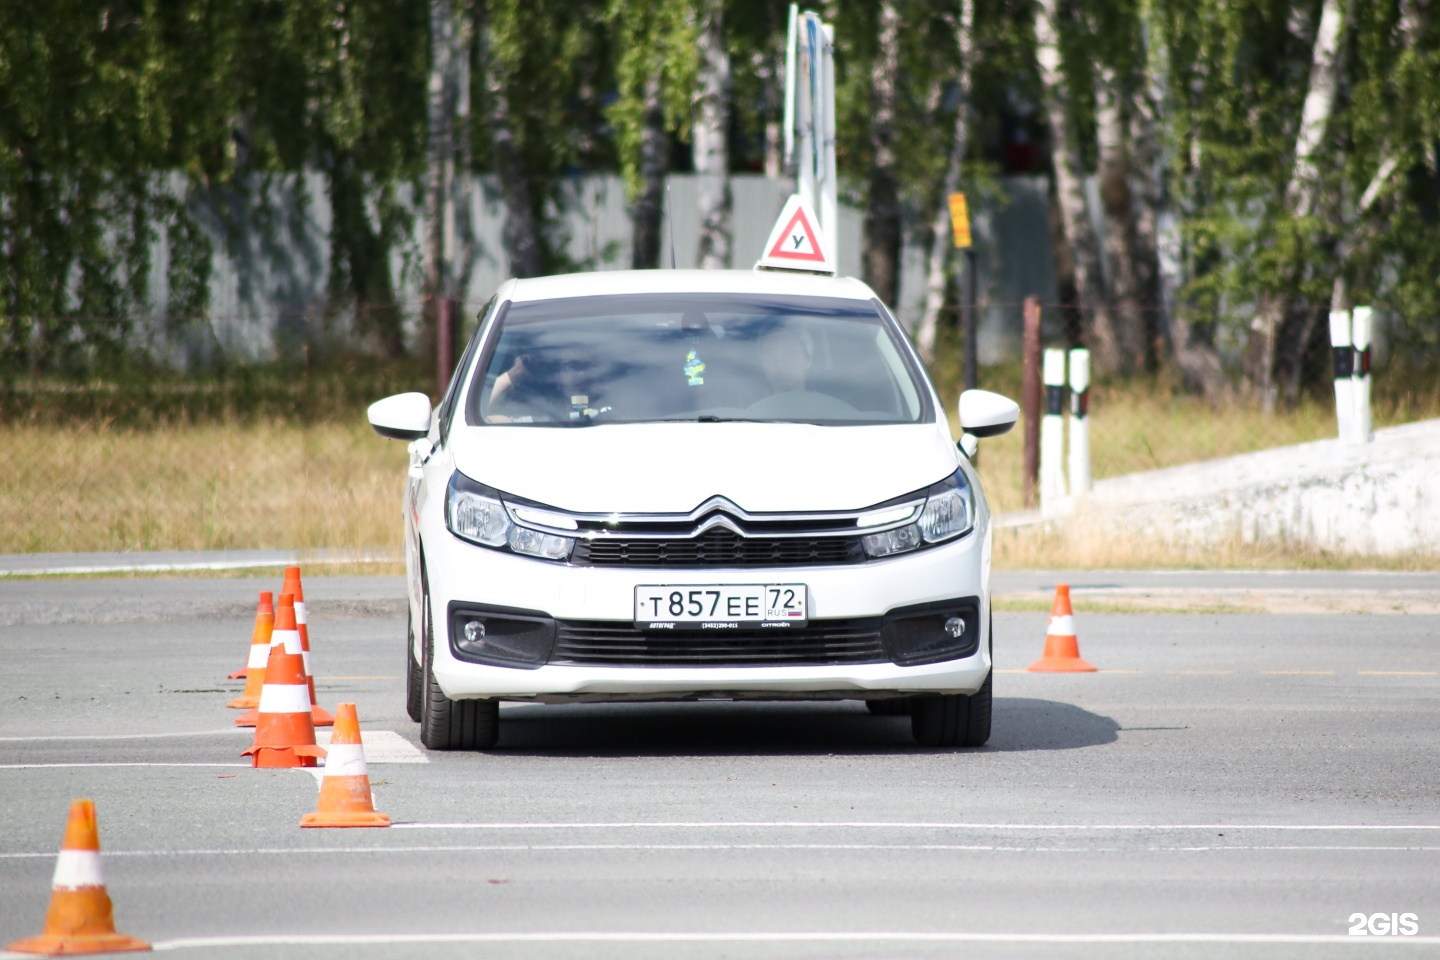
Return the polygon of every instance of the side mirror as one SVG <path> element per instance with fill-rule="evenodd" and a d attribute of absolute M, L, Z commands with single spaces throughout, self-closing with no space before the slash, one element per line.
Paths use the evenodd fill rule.
<path fill-rule="evenodd" d="M 992 392 L 971 388 L 960 395 L 958 406 L 960 424 L 963 432 L 978 438 L 997 436 L 1006 433 L 1015 425 L 1020 413 L 1019 406 L 1007 397 Z"/>
<path fill-rule="evenodd" d="M 425 393 L 412 392 L 390 396 L 375 402 L 368 407 L 367 417 L 374 430 L 381 436 L 390 439 L 413 441 L 427 436 L 430 428 L 431 408 L 429 397 Z"/>

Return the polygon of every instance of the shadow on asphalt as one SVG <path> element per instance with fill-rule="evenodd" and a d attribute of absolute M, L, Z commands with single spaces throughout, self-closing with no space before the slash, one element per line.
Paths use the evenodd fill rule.
<path fill-rule="evenodd" d="M 503 710 L 498 752 L 508 755 L 583 756 L 828 755 L 854 755 L 906 753 L 971 753 L 1077 749 L 1115 742 L 1120 726 L 1113 720 L 1067 703 L 1031 698 L 996 698 L 992 737 L 985 747 L 974 750 L 940 750 L 918 747 L 911 736 L 909 717 L 873 717 L 859 701 L 796 703 L 741 703 L 735 702 L 536 705 Z"/>

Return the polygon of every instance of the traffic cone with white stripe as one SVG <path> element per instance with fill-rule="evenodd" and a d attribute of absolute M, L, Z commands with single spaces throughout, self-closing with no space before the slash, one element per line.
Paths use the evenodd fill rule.
<path fill-rule="evenodd" d="M 242 756 L 252 756 L 254 767 L 314 767 L 327 752 L 316 744 L 292 598 L 281 593 L 259 706 L 254 743 Z"/>
<path fill-rule="evenodd" d="M 10 943 L 5 950 L 51 956 L 151 950 L 150 943 L 116 932 L 113 919 L 113 908 L 104 883 L 93 800 L 81 799 L 72 802 L 65 833 L 54 873 L 51 898 L 42 935 Z"/>
<path fill-rule="evenodd" d="M 248 709 L 258 707 L 260 694 L 264 681 L 264 672 L 268 657 L 275 617 L 272 592 L 266 591 L 260 593 L 255 624 L 246 667 L 229 676 L 233 678 L 244 677 L 247 684 L 241 696 L 227 703 L 227 707 L 238 709 Z"/>
<path fill-rule="evenodd" d="M 299 566 L 285 567 L 282 592 L 289 593 L 294 597 L 296 619 L 299 632 L 311 705 L 312 721 L 315 726 L 332 726 L 335 719 L 333 715 L 318 705 L 315 695 L 314 678 L 312 669 L 306 610 Z"/>
<path fill-rule="evenodd" d="M 388 827 L 391 823 L 389 816 L 375 812 L 355 703 L 339 703 L 337 710 L 334 732 L 328 748 L 316 811 L 303 816 L 300 825 L 304 827 Z"/>
<path fill-rule="evenodd" d="M 1031 672 L 1093 672 L 1098 669 L 1080 657 L 1075 630 L 1068 585 L 1062 584 L 1057 586 L 1042 657 L 1026 669 Z"/>

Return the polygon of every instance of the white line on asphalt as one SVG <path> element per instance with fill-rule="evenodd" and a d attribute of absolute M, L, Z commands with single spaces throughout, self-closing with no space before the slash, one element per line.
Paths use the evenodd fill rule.
<path fill-rule="evenodd" d="M 470 822 L 436 823 L 410 822 L 393 824 L 396 829 L 461 829 L 502 830 L 642 828 L 762 828 L 807 829 L 813 828 L 902 829 L 1091 831 L 1234 830 L 1341 831 L 1440 830 L 1440 824 L 1090 824 L 948 822 L 913 822 L 731 821 L 663 822 Z"/>
<path fill-rule="evenodd" d="M 1022 943 L 1045 944 L 1160 944 L 1178 943 L 1316 945 L 1371 943 L 1429 945 L 1440 944 L 1440 936 L 1354 938 L 1343 934 L 1181 932 L 1165 933 L 1035 933 L 931 931 L 746 931 L 726 932 L 578 931 L 574 932 L 503 932 L 430 934 L 266 935 L 181 938 L 153 943 L 155 951 L 254 946 L 311 945 L 353 946 L 393 944 L 497 943 L 794 943 L 815 942 L 838 943 Z"/>
<path fill-rule="evenodd" d="M 111 767 L 222 767 L 226 768 L 239 767 L 251 767 L 252 763 L 222 762 L 58 762 L 54 763 L 30 763 L 0 764 L 0 769 L 76 768 Z"/>
<path fill-rule="evenodd" d="M 97 741 L 143 739 L 167 739 L 175 737 L 215 736 L 224 734 L 243 733 L 253 735 L 253 728 L 232 727 L 214 730 L 125 734 L 49 735 L 15 736 L 0 737 L 0 742 L 80 741 Z"/>
<path fill-rule="evenodd" d="M 520 844 L 259 848 L 144 850 L 105 850 L 105 857 L 165 857 L 342 854 L 373 854 L 628 851 L 705 852 L 742 851 L 844 851 L 1054 853 L 1131 853 L 1278 852 L 1440 852 L 1440 847 L 1428 846 L 1277 845 L 1110 847 L 1011 846 L 992 844 L 977 844 L 755 843 L 652 843 L 574 843 L 570 844 Z M 55 857 L 54 851 L 0 852 L 0 859 L 30 859 Z"/>

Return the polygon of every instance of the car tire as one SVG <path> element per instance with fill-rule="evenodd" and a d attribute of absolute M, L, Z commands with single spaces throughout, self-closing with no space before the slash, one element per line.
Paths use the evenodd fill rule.
<path fill-rule="evenodd" d="M 991 675 L 988 674 L 982 686 L 975 694 L 917 696 L 913 700 L 911 716 L 913 737 L 920 745 L 930 747 L 979 747 L 989 739 L 991 722 Z"/>
<path fill-rule="evenodd" d="M 407 665 L 406 677 L 407 681 L 406 688 L 407 713 L 412 721 L 419 722 L 422 718 L 422 706 L 424 683 L 420 664 L 416 660 L 414 652 L 415 642 L 413 622 L 412 618 L 407 621 L 406 661 Z"/>
<path fill-rule="evenodd" d="M 433 669 L 435 638 L 428 584 L 422 575 L 422 605 L 424 641 L 422 653 L 421 743 L 429 749 L 440 751 L 489 749 L 497 743 L 499 729 L 498 701 L 470 699 L 454 700 L 448 698 L 435 680 Z"/>
<path fill-rule="evenodd" d="M 872 715 L 881 716 L 908 716 L 911 712 L 911 698 L 903 697 L 902 698 L 872 699 L 865 701 L 867 708 Z"/>

